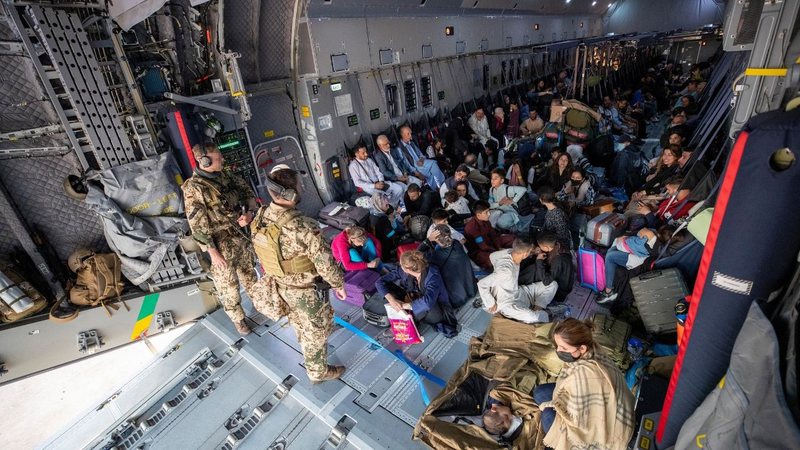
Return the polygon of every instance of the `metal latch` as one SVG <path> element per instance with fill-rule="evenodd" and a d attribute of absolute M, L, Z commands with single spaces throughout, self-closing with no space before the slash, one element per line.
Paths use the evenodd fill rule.
<path fill-rule="evenodd" d="M 164 311 L 156 314 L 156 324 L 159 332 L 163 332 L 172 330 L 176 325 L 173 315 L 171 311 Z"/>
<path fill-rule="evenodd" d="M 346 442 L 347 437 L 349 433 L 355 426 L 358 423 L 348 415 L 344 415 L 337 423 L 335 427 L 331 431 L 327 439 L 319 448 L 319 450 L 328 450 L 341 448 Z"/>
<path fill-rule="evenodd" d="M 78 350 L 83 353 L 94 353 L 101 347 L 105 345 L 101 337 L 96 330 L 91 330 L 85 331 L 77 333 L 77 342 Z"/>

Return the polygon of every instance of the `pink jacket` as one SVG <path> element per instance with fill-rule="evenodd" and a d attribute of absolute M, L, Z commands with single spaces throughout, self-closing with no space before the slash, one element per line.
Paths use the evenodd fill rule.
<path fill-rule="evenodd" d="M 362 262 L 352 261 L 350 253 L 350 245 L 345 232 L 340 232 L 333 240 L 331 246 L 332 254 L 335 260 L 341 263 L 346 271 L 351 271 L 368 269 L 367 262 Z M 382 253 L 380 241 L 374 237 L 371 233 L 367 232 L 366 233 L 367 238 L 371 240 L 375 246 L 378 258 L 381 258 Z"/>

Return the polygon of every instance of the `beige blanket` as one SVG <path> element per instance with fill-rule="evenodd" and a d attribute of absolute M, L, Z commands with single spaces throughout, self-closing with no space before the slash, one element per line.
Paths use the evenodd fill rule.
<path fill-rule="evenodd" d="M 556 450 L 589 449 L 597 450 L 604 449 L 613 450 L 626 448 L 634 430 L 634 399 L 625 382 L 624 376 L 609 358 L 597 352 L 593 358 L 574 362 L 565 365 L 557 380 L 552 401 L 541 404 L 540 408 L 551 407 L 556 410 L 556 420 L 544 439 L 544 445 Z"/>

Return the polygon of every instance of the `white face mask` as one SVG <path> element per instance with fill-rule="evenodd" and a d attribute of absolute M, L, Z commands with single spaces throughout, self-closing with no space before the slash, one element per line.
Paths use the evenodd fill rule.
<path fill-rule="evenodd" d="M 614 147 L 615 152 L 619 152 L 625 149 L 626 147 L 626 145 L 622 143 L 616 143 L 615 142 Z"/>

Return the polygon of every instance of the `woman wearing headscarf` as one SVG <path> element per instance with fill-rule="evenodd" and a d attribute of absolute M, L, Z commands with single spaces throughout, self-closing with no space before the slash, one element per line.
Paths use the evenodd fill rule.
<path fill-rule="evenodd" d="M 452 308 L 459 308 L 476 295 L 477 291 L 477 286 L 471 262 L 462 244 L 452 238 L 450 227 L 446 225 L 435 225 L 425 241 L 419 246 L 418 250 L 424 253 L 430 265 L 438 268 L 448 292 Z"/>
<path fill-rule="evenodd" d="M 381 192 L 376 192 L 370 197 L 362 197 L 356 200 L 356 205 L 370 209 L 370 224 L 374 235 L 378 237 L 383 255 L 384 261 L 394 261 L 396 257 L 396 251 L 402 237 L 406 231 L 393 206 L 389 203 L 389 199 L 385 193 Z"/>

